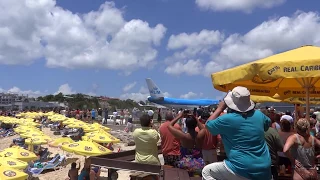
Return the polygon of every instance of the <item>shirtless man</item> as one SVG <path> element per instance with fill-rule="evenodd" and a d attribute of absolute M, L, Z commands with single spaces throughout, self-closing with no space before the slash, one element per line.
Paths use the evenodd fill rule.
<path fill-rule="evenodd" d="M 74 161 L 71 165 L 71 168 L 68 173 L 69 180 L 78 180 L 78 174 L 80 167 L 80 162 L 77 169 L 76 167 L 76 163 Z"/>

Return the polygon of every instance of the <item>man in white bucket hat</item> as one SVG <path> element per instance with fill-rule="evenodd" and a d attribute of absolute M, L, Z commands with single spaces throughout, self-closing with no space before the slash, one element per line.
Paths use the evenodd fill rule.
<path fill-rule="evenodd" d="M 249 179 L 270 180 L 271 178 L 271 169 L 270 171 L 271 163 L 270 156 L 267 145 L 264 138 L 264 132 L 268 130 L 272 121 L 260 111 L 254 110 L 255 104 L 250 99 L 250 92 L 247 88 L 238 86 L 228 93 L 224 99 L 219 104 L 217 109 L 209 118 L 206 124 L 206 127 L 212 135 L 216 135 L 220 134 L 222 139 L 227 157 L 223 162 L 218 162 L 210 164 L 204 167 L 202 174 L 204 180 L 224 179 L 241 180 Z M 218 117 L 227 107 L 229 109 L 228 113 Z"/>

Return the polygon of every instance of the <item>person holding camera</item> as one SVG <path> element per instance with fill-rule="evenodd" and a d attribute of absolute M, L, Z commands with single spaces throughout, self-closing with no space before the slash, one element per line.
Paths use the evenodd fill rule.
<path fill-rule="evenodd" d="M 206 124 L 206 128 L 211 134 L 216 135 L 220 134 L 222 139 L 227 157 L 223 162 L 218 162 L 210 164 L 204 167 L 202 173 L 203 180 L 225 179 L 240 180 L 254 179 L 265 180 L 271 180 L 271 160 L 267 144 L 263 133 L 268 130 L 272 121 L 259 110 L 254 110 L 255 106 L 254 102 L 250 100 L 250 92 L 247 88 L 238 86 L 228 93 L 224 99 L 219 104 L 217 109 L 209 118 Z M 228 113 L 221 116 L 219 115 L 228 107 Z"/>
<path fill-rule="evenodd" d="M 181 146 L 180 150 L 181 154 L 181 160 L 177 163 L 177 167 L 187 170 L 191 176 L 196 175 L 201 175 L 202 170 L 205 165 L 205 163 L 202 157 L 201 149 L 202 143 L 197 141 L 197 137 L 198 133 L 194 130 L 197 126 L 200 130 L 204 128 L 204 124 L 203 126 L 196 117 L 187 110 L 186 110 L 181 113 L 173 120 L 169 124 L 168 128 L 172 135 L 179 140 L 180 140 Z M 186 118 L 185 121 L 187 131 L 185 132 L 182 131 L 175 128 L 174 126 L 180 118 Z"/>

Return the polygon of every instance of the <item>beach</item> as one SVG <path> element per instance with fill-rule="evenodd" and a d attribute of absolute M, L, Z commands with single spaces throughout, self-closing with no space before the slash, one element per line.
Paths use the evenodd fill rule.
<path fill-rule="evenodd" d="M 85 161 L 85 157 L 83 156 L 73 154 L 66 152 L 59 148 L 51 147 L 47 145 L 42 145 L 43 148 L 48 148 L 49 152 L 52 153 L 51 156 L 52 158 L 56 153 L 62 154 L 67 156 L 67 160 L 66 164 L 68 164 L 64 167 L 60 167 L 55 170 L 42 172 L 41 174 L 32 178 L 32 179 L 37 180 L 63 180 L 67 178 L 68 176 L 68 172 L 71 166 L 71 163 L 74 162 L 81 165 L 81 170 L 83 166 Z M 4 150 L 4 149 L 9 147 L 9 146 L 15 138 L 19 138 L 19 135 L 13 135 L 15 136 L 6 137 L 1 139 L 0 144 L 0 151 Z M 114 144 L 113 146 L 115 153 L 120 147 L 121 151 L 126 151 L 135 149 L 135 146 L 129 146 L 128 147 L 126 143 L 121 142 L 121 143 Z M 120 180 L 125 180 L 130 179 L 130 174 L 134 172 L 129 171 L 119 170 L 118 173 L 119 177 L 117 178 Z M 54 135 L 52 130 L 51 132 L 49 128 L 43 128 L 42 131 L 47 135 L 54 139 L 61 137 L 61 135 Z M 107 169 L 102 167 L 101 172 L 101 180 L 107 179 Z M 124 129 L 120 126 L 116 126 L 118 127 L 112 127 L 110 128 L 120 131 L 118 130 Z M 163 165 L 163 159 L 162 155 L 159 155 L 160 160 Z"/>

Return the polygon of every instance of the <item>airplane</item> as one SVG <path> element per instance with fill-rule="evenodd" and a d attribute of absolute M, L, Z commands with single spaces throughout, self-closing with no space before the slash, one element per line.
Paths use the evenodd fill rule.
<path fill-rule="evenodd" d="M 150 95 L 147 99 L 148 101 L 159 105 L 164 106 L 168 108 L 180 108 L 185 109 L 196 108 L 200 106 L 205 107 L 212 105 L 216 105 L 219 104 L 219 100 L 205 99 L 197 99 L 193 100 L 187 99 L 181 99 L 165 97 L 164 96 L 162 92 L 154 82 L 149 78 L 147 78 L 146 81 L 149 91 Z"/>
<path fill-rule="evenodd" d="M 167 107 L 157 104 L 154 103 L 145 105 L 139 103 L 137 104 L 141 107 L 152 107 L 160 109 L 166 109 Z"/>

